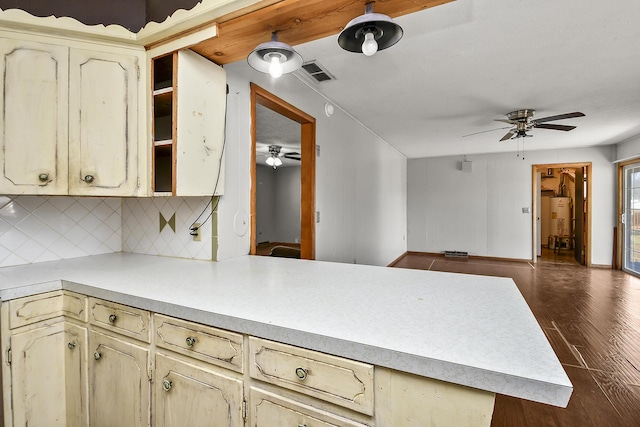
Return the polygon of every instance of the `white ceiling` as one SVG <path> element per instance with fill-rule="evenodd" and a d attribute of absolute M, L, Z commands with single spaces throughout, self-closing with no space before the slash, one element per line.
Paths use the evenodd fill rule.
<path fill-rule="evenodd" d="M 499 142 L 506 129 L 464 137 L 468 134 L 507 126 L 494 121 L 517 109 L 530 108 L 536 110 L 536 118 L 577 111 L 583 112 L 587 116 L 552 123 L 574 125 L 578 128 L 569 132 L 541 129 L 533 129 L 533 138 L 526 138 L 526 150 L 546 149 L 614 144 L 640 134 L 640 0 L 587 1 L 576 0 L 458 0 L 447 4 L 395 19 L 404 28 L 404 37 L 398 44 L 371 57 L 344 51 L 337 44 L 337 35 L 294 47 L 306 61 L 316 60 L 337 78 L 333 81 L 311 85 L 335 104 L 352 115 L 409 158 L 510 151 L 516 151 L 516 141 Z"/>

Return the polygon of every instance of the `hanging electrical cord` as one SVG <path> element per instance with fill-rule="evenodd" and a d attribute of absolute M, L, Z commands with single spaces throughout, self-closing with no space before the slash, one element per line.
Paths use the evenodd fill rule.
<path fill-rule="evenodd" d="M 209 201 L 202 211 L 189 227 L 190 235 L 194 236 L 197 235 L 200 229 L 211 217 L 214 212 L 216 212 L 219 202 L 220 197 L 218 196 L 215 204 L 212 208 L 208 216 L 197 226 L 198 221 L 206 211 L 213 203 L 213 201 L 216 197 L 216 193 L 222 168 L 222 164 L 226 142 L 226 124 L 229 92 L 229 88 L 227 84 L 225 100 L 224 126 L 223 133 L 223 142 L 218 165 L 218 171 L 212 195 Z"/>

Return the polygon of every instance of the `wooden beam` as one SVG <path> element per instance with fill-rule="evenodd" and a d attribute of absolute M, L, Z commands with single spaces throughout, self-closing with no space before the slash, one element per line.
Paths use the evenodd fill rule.
<path fill-rule="evenodd" d="M 218 37 L 203 41 L 192 47 L 193 50 L 219 64 L 226 64 L 245 59 L 252 50 L 259 44 L 270 40 L 272 32 L 278 31 L 279 40 L 293 46 L 326 37 L 338 34 L 350 20 L 364 13 L 367 0 L 284 0 L 240 16 L 236 13 L 230 16 L 217 19 L 219 33 Z M 377 0 L 374 5 L 374 12 L 388 15 L 393 18 L 447 3 L 454 0 Z"/>

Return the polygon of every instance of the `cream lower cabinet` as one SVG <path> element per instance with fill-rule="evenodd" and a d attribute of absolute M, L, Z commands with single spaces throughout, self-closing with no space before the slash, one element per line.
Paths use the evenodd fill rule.
<path fill-rule="evenodd" d="M 89 359 L 89 379 L 90 387 L 89 398 L 90 426 L 95 427 L 141 427 L 150 425 L 150 396 L 149 349 L 128 340 L 91 330 L 89 338 L 89 348 L 91 352 Z"/>
<path fill-rule="evenodd" d="M 84 297 L 74 294 L 65 294 L 61 291 L 2 303 L 3 387 L 4 426 L 21 427 L 79 427 L 88 425 L 87 401 L 88 381 L 86 367 L 87 345 L 87 327 L 64 319 L 82 320 L 86 316 Z"/>
<path fill-rule="evenodd" d="M 229 377 L 201 366 L 197 366 L 184 360 L 159 353 L 156 356 L 156 379 L 154 389 L 155 396 L 154 425 L 158 427 L 240 427 L 244 426 L 243 411 L 243 380 Z"/>
<path fill-rule="evenodd" d="M 413 427 L 417 426 L 490 427 L 495 395 L 488 392 L 393 370 L 290 345 L 228 331 L 63 290 L 2 302 L 1 322 L 3 402 L 5 426 L 24 427 L 90 426 L 95 427 L 289 427 Z"/>

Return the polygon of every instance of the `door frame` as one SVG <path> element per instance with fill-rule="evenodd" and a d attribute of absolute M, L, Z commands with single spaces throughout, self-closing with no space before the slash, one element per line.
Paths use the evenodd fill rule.
<path fill-rule="evenodd" d="M 302 259 L 315 259 L 315 194 L 316 148 L 315 138 L 316 132 L 316 122 L 315 118 L 264 89 L 254 83 L 251 83 L 251 137 L 252 141 L 251 152 L 251 243 L 250 254 L 255 256 L 257 244 L 256 219 L 256 191 L 257 187 L 256 170 L 256 105 L 258 104 L 270 109 L 300 124 L 301 128 L 301 203 L 300 207 L 301 221 L 301 228 L 300 245 Z"/>
<path fill-rule="evenodd" d="M 592 197 L 592 162 L 585 162 L 583 163 L 568 163 L 546 164 L 536 164 L 532 165 L 532 203 L 533 207 L 532 212 L 532 262 L 537 264 L 537 220 L 540 208 L 537 201 L 537 192 L 540 190 L 537 185 L 537 172 L 545 170 L 549 168 L 572 168 L 570 169 L 582 168 L 586 169 L 587 193 L 587 211 L 584 225 L 585 235 L 584 243 L 585 249 L 585 266 L 591 267 L 591 252 Z"/>
<path fill-rule="evenodd" d="M 624 199 L 624 171 L 625 167 L 633 164 L 640 163 L 640 158 L 637 157 L 632 159 L 618 162 L 617 179 L 617 217 L 615 222 L 616 226 L 614 238 L 614 252 L 612 261 L 613 263 L 612 268 L 623 270 L 630 274 L 637 275 L 633 272 L 629 271 L 623 269 L 624 243 L 624 225 L 622 222 L 622 216 L 625 212 Z"/>

